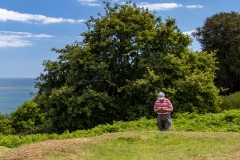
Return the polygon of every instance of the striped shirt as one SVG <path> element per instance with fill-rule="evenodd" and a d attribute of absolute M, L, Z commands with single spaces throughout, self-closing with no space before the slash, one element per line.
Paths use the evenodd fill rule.
<path fill-rule="evenodd" d="M 173 108 L 172 104 L 170 100 L 166 98 L 162 99 L 164 100 L 157 100 L 154 105 L 154 109 L 162 108 L 165 109 L 173 109 Z M 171 113 L 172 112 L 168 112 L 163 110 L 159 110 L 157 113 L 161 115 L 166 115 Z"/>

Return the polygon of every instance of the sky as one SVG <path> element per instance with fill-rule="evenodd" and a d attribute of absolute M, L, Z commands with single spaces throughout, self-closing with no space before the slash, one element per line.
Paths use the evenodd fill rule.
<path fill-rule="evenodd" d="M 52 48 L 61 49 L 77 40 L 78 41 L 82 41 L 81 33 L 87 31 L 87 28 L 84 22 L 90 19 L 90 15 L 99 19 L 98 12 L 104 15 L 104 5 L 103 0 L 1 0 L 0 3 L 0 78 L 35 78 L 44 72 L 43 60 L 49 60 L 54 61 L 58 59 L 59 54 L 51 50 Z M 137 6 L 147 8 L 152 11 L 156 11 L 155 15 L 163 18 L 161 19 L 171 18 L 175 19 L 180 30 L 184 33 L 189 35 L 198 27 L 202 27 L 205 19 L 212 16 L 215 14 L 222 12 L 230 12 L 232 11 L 240 13 L 240 0 L 147 0 L 132 0 L 132 2 L 137 4 Z M 200 51 L 201 49 L 200 44 L 194 40 L 192 45 L 188 47 L 194 51 Z M 126 2 L 126 0 L 113 0 L 115 1 L 104 0 L 107 2 L 120 4 Z"/>

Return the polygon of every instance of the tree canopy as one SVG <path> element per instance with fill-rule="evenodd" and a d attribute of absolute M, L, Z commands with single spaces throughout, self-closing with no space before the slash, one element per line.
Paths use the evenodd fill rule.
<path fill-rule="evenodd" d="M 42 124 L 44 123 L 44 119 L 43 114 L 40 114 L 39 108 L 38 108 L 36 103 L 34 101 L 26 100 L 22 105 L 18 106 L 17 110 L 14 111 L 10 113 L 12 126 L 15 130 L 18 133 L 25 134 L 30 133 L 34 133 L 38 132 L 41 128 Z"/>
<path fill-rule="evenodd" d="M 198 27 L 193 35 L 201 44 L 203 51 L 211 52 L 212 51 L 216 51 L 217 59 L 218 62 L 217 67 L 220 69 L 216 71 L 216 76 L 215 83 L 218 88 L 222 87 L 228 89 L 227 93 L 232 93 L 236 92 L 240 90 L 240 17 L 239 13 L 235 12 L 225 13 L 227 12 L 221 12 L 210 17 L 206 19 L 202 27 Z"/>
<path fill-rule="evenodd" d="M 66 45 L 64 49 L 52 49 L 60 54 L 56 61 L 44 61 L 45 71 L 37 78 L 39 81 L 36 85 L 39 90 L 34 100 L 44 114 L 48 122 L 46 127 L 49 131 L 58 133 L 66 130 L 73 131 L 77 129 L 87 129 L 95 126 L 99 124 L 111 123 L 118 120 L 128 121 L 143 117 L 151 118 L 156 116 L 153 110 L 153 105 L 157 97 L 158 92 L 163 91 L 172 101 L 174 106 L 174 110 L 178 112 L 215 112 L 219 110 L 220 97 L 218 95 L 218 90 L 213 83 L 215 68 L 215 53 L 207 54 L 203 52 L 196 53 L 189 50 L 188 47 L 192 41 L 190 37 L 183 34 L 177 26 L 174 19 L 168 18 L 164 21 L 146 9 L 138 7 L 135 3 L 128 2 L 122 5 L 118 4 L 111 6 L 109 2 L 105 2 L 105 15 L 98 14 L 99 18 L 92 17 L 86 22 L 87 30 L 81 34 L 83 40 L 79 42 L 77 41 L 70 45 Z"/>

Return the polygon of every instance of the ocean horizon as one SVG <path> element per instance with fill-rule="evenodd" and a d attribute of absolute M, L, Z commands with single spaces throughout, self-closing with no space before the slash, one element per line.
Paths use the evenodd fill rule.
<path fill-rule="evenodd" d="M 35 86 L 35 78 L 0 78 L 0 112 L 3 114 L 9 114 L 17 109 L 18 107 L 24 103 L 24 101 L 33 99 L 33 97 L 29 94 L 32 92 L 36 92 L 39 90 L 33 86 Z"/>
<path fill-rule="evenodd" d="M 0 87 L 34 87 L 35 83 L 34 84 L 35 78 L 0 78 Z"/>

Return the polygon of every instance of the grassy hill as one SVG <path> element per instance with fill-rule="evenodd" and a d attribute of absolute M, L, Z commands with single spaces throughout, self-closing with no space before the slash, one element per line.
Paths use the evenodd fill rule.
<path fill-rule="evenodd" d="M 240 159 L 240 110 L 231 110 L 220 113 L 212 113 L 201 115 L 194 113 L 186 113 L 176 114 L 173 120 L 173 126 L 172 131 L 161 132 L 157 130 L 156 119 L 150 119 L 142 118 L 136 121 L 122 122 L 115 122 L 111 124 L 100 125 L 88 130 L 80 130 L 70 133 L 67 131 L 61 134 L 41 134 L 19 135 L 6 135 L 0 134 L 0 160 L 43 160 L 95 160 L 151 160 L 155 159 L 160 160 L 198 160 L 202 159 L 221 160 L 228 160 Z"/>
<path fill-rule="evenodd" d="M 233 132 L 182 132 L 170 131 L 166 132 L 152 131 L 135 131 L 127 132 L 109 133 L 98 136 L 86 138 L 78 138 L 62 140 L 49 140 L 16 148 L 0 147 L 0 159 L 7 160 L 35 160 L 39 159 L 48 160 L 120 160 L 151 160 L 155 159 L 174 160 L 180 159 L 185 160 L 198 160 L 202 159 L 221 160 L 228 160 L 240 159 L 240 134 Z"/>

